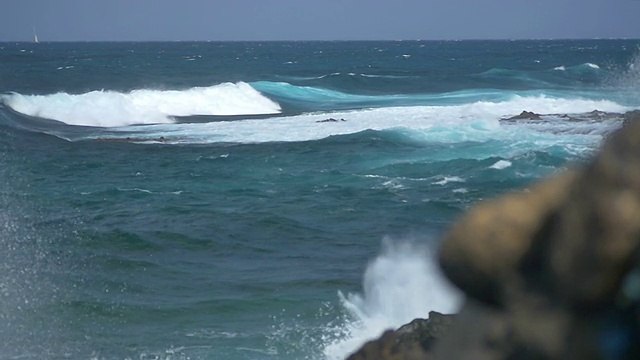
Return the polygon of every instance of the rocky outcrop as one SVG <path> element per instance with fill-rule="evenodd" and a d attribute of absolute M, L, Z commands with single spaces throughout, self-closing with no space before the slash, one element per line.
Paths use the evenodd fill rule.
<path fill-rule="evenodd" d="M 532 247 L 536 234 L 544 225 L 546 214 L 557 210 L 569 195 L 567 188 L 575 179 L 575 173 L 567 173 L 526 190 L 498 199 L 486 201 L 471 209 L 463 219 L 454 225 L 447 238 L 442 244 L 440 254 L 441 266 L 449 278 L 469 295 L 488 304 L 497 306 L 504 305 L 503 284 L 518 280 L 513 278 L 514 270 L 523 260 Z"/>
<path fill-rule="evenodd" d="M 571 114 L 539 114 L 529 111 L 523 111 L 519 114 L 511 117 L 501 119 L 502 122 L 510 123 L 514 123 L 520 120 L 533 120 L 552 121 L 555 119 L 561 119 L 567 121 L 616 121 L 621 119 L 625 115 L 618 113 L 601 111 L 597 109 L 587 113 Z"/>
<path fill-rule="evenodd" d="M 490 341 L 504 345 L 499 352 L 481 358 L 493 359 L 640 359 L 640 286 L 636 286 L 640 271 L 640 121 L 630 120 L 624 128 L 612 135 L 593 161 L 585 167 L 543 182 L 530 189 L 481 204 L 464 216 L 451 230 L 441 246 L 440 259 L 445 274 L 477 303 L 467 306 L 460 315 L 459 324 L 467 322 L 466 318 L 486 318 L 475 328 L 466 327 L 451 331 L 460 338 L 443 343 L 438 354 L 440 358 L 474 358 L 486 348 L 493 325 L 502 330 Z M 470 331 L 474 333 L 475 341 L 464 341 Z"/>
<path fill-rule="evenodd" d="M 635 122 L 636 122 L 640 121 L 640 110 L 636 110 L 625 113 L 623 117 L 623 127 L 627 127 L 630 126 Z"/>
<path fill-rule="evenodd" d="M 335 122 L 345 122 L 346 120 L 342 118 L 338 120 L 339 119 L 332 118 L 329 118 L 325 119 L 316 121 L 316 123 L 320 123 Z"/>
<path fill-rule="evenodd" d="M 354 359 L 463 359 L 486 360 L 509 359 L 640 359 L 640 112 L 626 113 L 623 128 L 610 136 L 599 153 L 589 164 L 544 181 L 527 189 L 481 203 L 464 215 L 449 231 L 442 243 L 439 258 L 444 273 L 469 296 L 466 303 L 445 335 L 434 343 L 434 339 L 425 342 L 416 337 L 402 348 L 411 350 L 406 357 L 367 356 Z M 385 334 L 388 347 L 382 349 L 397 349 L 398 332 Z"/>
<path fill-rule="evenodd" d="M 520 114 L 515 116 L 504 119 L 502 120 L 508 120 L 506 121 L 513 120 L 539 120 L 543 118 L 540 115 L 533 112 L 527 111 L 522 111 Z"/>
<path fill-rule="evenodd" d="M 393 360 L 398 360 L 403 359 L 408 360 L 433 359 L 432 353 L 437 340 L 443 337 L 451 326 L 454 316 L 431 311 L 427 319 L 415 319 L 410 323 L 403 326 L 395 331 L 390 330 L 385 332 L 379 339 L 369 342 L 355 353 L 349 356 L 348 360 L 376 360 L 380 359 Z"/>

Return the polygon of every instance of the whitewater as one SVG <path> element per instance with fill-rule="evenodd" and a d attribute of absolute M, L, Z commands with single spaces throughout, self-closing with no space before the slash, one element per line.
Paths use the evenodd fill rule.
<path fill-rule="evenodd" d="M 13 109 L 27 115 L 60 121 L 70 125 L 98 126 L 107 127 L 140 124 L 165 123 L 170 122 L 173 116 L 206 115 L 243 115 L 280 113 L 279 106 L 245 83 L 240 82 L 235 84 L 226 83 L 204 88 L 192 88 L 184 91 L 174 90 L 157 91 L 151 90 L 134 90 L 128 93 L 122 93 L 111 91 L 94 91 L 82 94 L 59 93 L 47 95 L 25 95 L 17 94 L 3 95 L 0 100 Z"/>

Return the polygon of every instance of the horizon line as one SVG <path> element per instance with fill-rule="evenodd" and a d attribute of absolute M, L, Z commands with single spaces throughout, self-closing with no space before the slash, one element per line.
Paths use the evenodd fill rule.
<path fill-rule="evenodd" d="M 477 38 L 445 39 L 305 39 L 291 40 L 283 39 L 257 40 L 43 40 L 39 39 L 39 43 L 120 43 L 179 42 L 398 42 L 407 41 L 418 42 L 423 41 L 427 42 L 434 41 L 449 41 L 453 42 L 462 41 L 556 41 L 579 40 L 640 40 L 640 37 L 595 37 L 591 38 L 587 37 L 560 37 L 556 38 Z M 33 40 L 0 40 L 0 43 L 33 43 Z"/>

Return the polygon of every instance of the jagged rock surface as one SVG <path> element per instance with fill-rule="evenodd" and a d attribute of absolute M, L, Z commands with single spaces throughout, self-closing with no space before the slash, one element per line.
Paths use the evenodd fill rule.
<path fill-rule="evenodd" d="M 533 112 L 527 111 L 523 111 L 518 115 L 517 115 L 504 119 L 505 120 L 540 120 L 541 118 L 540 114 L 537 114 Z"/>
<path fill-rule="evenodd" d="M 372 360 L 376 359 L 395 360 L 411 360 L 432 359 L 433 357 L 431 353 L 437 340 L 441 338 L 448 330 L 451 326 L 454 316 L 431 311 L 427 319 L 415 319 L 410 323 L 403 326 L 395 331 L 390 330 L 385 332 L 379 339 L 367 343 L 359 350 L 355 353 L 349 356 L 348 360 Z"/>

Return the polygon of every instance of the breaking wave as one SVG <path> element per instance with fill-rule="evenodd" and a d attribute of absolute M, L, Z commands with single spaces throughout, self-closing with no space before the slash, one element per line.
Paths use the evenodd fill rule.
<path fill-rule="evenodd" d="M 280 105 L 266 97 L 245 82 L 225 83 L 209 87 L 196 87 L 185 90 L 136 90 L 126 93 L 111 91 L 96 91 L 80 94 L 59 93 L 46 95 L 26 95 L 15 93 L 0 96 L 1 101 L 14 110 L 26 115 L 60 121 L 70 125 L 109 127 L 144 124 L 172 123 L 175 116 L 210 115 L 243 115 L 276 114 L 281 111 Z"/>

